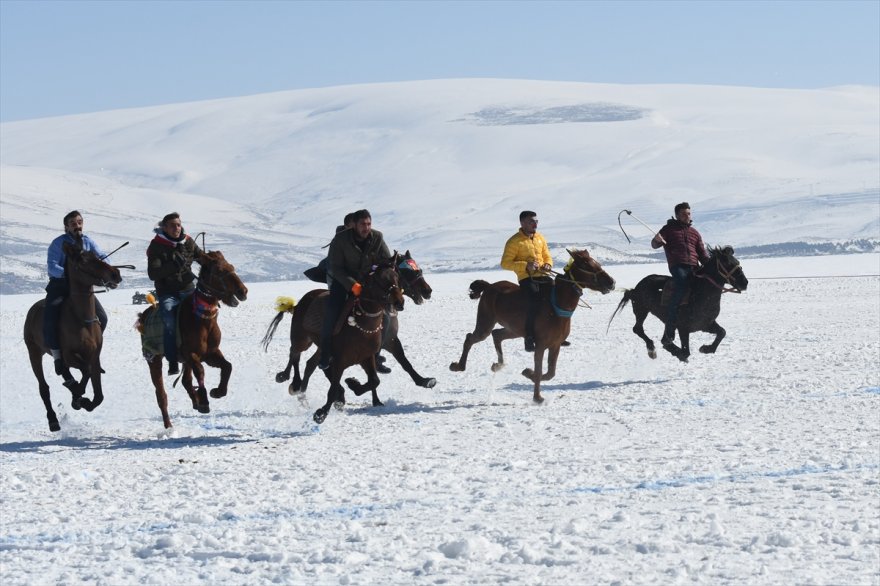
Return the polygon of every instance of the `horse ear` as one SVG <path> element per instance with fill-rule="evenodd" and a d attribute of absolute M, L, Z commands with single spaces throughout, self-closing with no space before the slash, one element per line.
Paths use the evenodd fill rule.
<path fill-rule="evenodd" d="M 723 249 L 723 253 L 730 256 L 734 255 L 734 249 L 731 245 L 726 245 Z"/>
<path fill-rule="evenodd" d="M 62 249 L 65 255 L 69 258 L 74 258 L 79 259 L 82 255 L 83 251 L 81 247 L 74 244 L 65 241 L 62 245 Z"/>

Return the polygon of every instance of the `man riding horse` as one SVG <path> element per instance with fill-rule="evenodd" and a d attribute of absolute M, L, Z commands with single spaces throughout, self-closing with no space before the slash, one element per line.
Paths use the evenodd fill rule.
<path fill-rule="evenodd" d="M 336 234 L 329 246 L 328 267 L 329 295 L 326 302 L 321 333 L 320 358 L 319 369 L 328 370 L 332 354 L 332 339 L 335 326 L 349 294 L 359 297 L 362 287 L 361 282 L 376 264 L 390 259 L 391 255 L 381 232 L 372 229 L 371 215 L 368 210 L 362 209 L 355 212 L 353 217 L 354 227 Z"/>
<path fill-rule="evenodd" d="M 163 351 L 169 365 L 168 375 L 179 375 L 178 357 L 176 337 L 177 307 L 182 299 L 195 289 L 195 276 L 192 271 L 192 263 L 204 254 L 192 238 L 184 232 L 179 214 L 173 211 L 165 216 L 154 230 L 156 235 L 150 243 L 147 250 L 148 264 L 148 275 L 154 281 L 163 328 Z"/>
<path fill-rule="evenodd" d="M 688 290 L 689 284 L 695 270 L 708 261 L 709 256 L 700 234 L 692 225 L 690 205 L 685 201 L 676 205 L 674 209 L 675 217 L 668 220 L 667 224 L 655 235 L 651 242 L 653 249 L 664 247 L 670 272 L 672 276 L 673 289 L 668 306 L 664 333 L 661 339 L 661 345 L 666 347 L 674 343 L 679 306 Z"/>
<path fill-rule="evenodd" d="M 58 324 L 63 301 L 69 294 L 69 285 L 66 273 L 66 256 L 63 249 L 65 243 L 74 245 L 86 252 L 90 251 L 102 259 L 105 255 L 100 247 L 88 236 L 83 233 L 83 218 L 79 211 L 73 210 L 64 216 L 63 221 L 65 232 L 53 240 L 48 249 L 47 260 L 47 267 L 49 282 L 45 289 L 46 293 L 43 327 L 44 341 L 51 351 L 56 374 L 62 377 L 66 386 L 76 383 L 63 359 L 59 341 Z M 97 298 L 95 298 L 95 309 L 102 333 L 106 328 L 109 318 Z"/>
<path fill-rule="evenodd" d="M 501 267 L 515 272 L 521 289 L 528 299 L 528 306 L 525 327 L 525 350 L 532 353 L 535 349 L 535 317 L 541 301 L 541 285 L 552 285 L 552 280 L 547 274 L 552 268 L 553 261 L 545 237 L 537 231 L 538 220 L 535 212 L 527 210 L 521 212 L 519 217 L 521 228 L 506 241 L 501 261 Z"/>

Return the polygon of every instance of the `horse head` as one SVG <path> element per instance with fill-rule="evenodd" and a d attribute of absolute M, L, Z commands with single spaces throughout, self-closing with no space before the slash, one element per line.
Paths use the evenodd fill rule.
<path fill-rule="evenodd" d="M 432 293 L 432 289 L 424 278 L 422 270 L 412 257 L 409 250 L 402 256 L 398 257 L 397 268 L 400 274 L 401 282 L 403 293 L 411 298 L 415 304 L 419 305 L 423 303 L 425 299 L 430 299 Z"/>
<path fill-rule="evenodd" d="M 615 280 L 601 267 L 600 263 L 593 258 L 587 250 L 572 250 L 566 249 L 571 256 L 571 260 L 566 267 L 565 274 L 581 288 L 586 288 L 606 294 L 614 290 L 615 286 Z"/>
<path fill-rule="evenodd" d="M 220 251 L 204 252 L 196 259 L 201 266 L 198 279 L 198 288 L 201 293 L 218 299 L 228 306 L 235 307 L 242 301 L 246 300 L 248 290 L 235 272 L 235 267 L 226 260 Z"/>
<path fill-rule="evenodd" d="M 743 271 L 740 263 L 734 255 L 734 248 L 728 245 L 710 248 L 710 259 L 706 266 L 706 270 L 711 272 L 718 277 L 717 279 L 726 283 L 738 291 L 743 291 L 747 289 L 748 285 L 748 280 Z"/>
<path fill-rule="evenodd" d="M 71 283 L 79 283 L 85 287 L 94 286 L 102 286 L 109 289 L 114 289 L 121 283 L 122 278 L 118 269 L 106 263 L 92 251 L 85 251 L 79 246 L 65 242 L 62 247 L 67 260 L 66 271 Z"/>
<path fill-rule="evenodd" d="M 367 300 L 379 302 L 384 306 L 392 306 L 398 311 L 404 309 L 404 299 L 400 284 L 397 266 L 399 262 L 399 255 L 395 253 L 394 257 L 375 266 L 365 279 L 362 298 Z"/>

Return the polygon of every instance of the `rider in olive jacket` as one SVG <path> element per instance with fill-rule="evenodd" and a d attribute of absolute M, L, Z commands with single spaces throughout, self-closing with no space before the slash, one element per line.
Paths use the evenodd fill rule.
<path fill-rule="evenodd" d="M 321 334 L 321 349 L 319 368 L 325 370 L 329 367 L 332 351 L 332 336 L 335 325 L 349 292 L 355 296 L 359 296 L 361 289 L 361 282 L 371 270 L 373 265 L 389 259 L 391 255 L 381 232 L 371 229 L 371 216 L 369 211 L 363 209 L 354 213 L 354 227 L 336 234 L 329 247 L 328 264 L 329 295 L 326 302 Z"/>

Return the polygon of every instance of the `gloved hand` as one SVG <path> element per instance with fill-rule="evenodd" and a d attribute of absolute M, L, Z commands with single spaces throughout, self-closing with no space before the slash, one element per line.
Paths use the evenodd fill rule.
<path fill-rule="evenodd" d="M 351 292 L 355 297 L 359 297 L 361 294 L 362 290 L 362 286 L 359 282 L 355 282 L 352 286 L 351 288 Z"/>
<path fill-rule="evenodd" d="M 178 268 L 185 267 L 186 261 L 182 254 L 178 252 L 174 252 L 172 256 L 172 260 Z"/>
<path fill-rule="evenodd" d="M 531 273 L 537 270 L 538 266 L 536 262 L 537 261 L 532 260 L 527 262 L 527 264 L 526 268 L 529 273 Z"/>
<path fill-rule="evenodd" d="M 549 272 L 552 268 L 552 266 L 548 263 L 543 263 L 545 264 L 541 265 L 541 270 L 545 272 Z"/>

